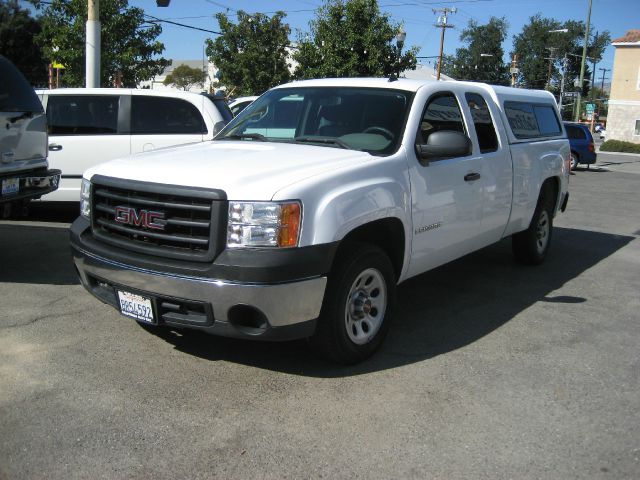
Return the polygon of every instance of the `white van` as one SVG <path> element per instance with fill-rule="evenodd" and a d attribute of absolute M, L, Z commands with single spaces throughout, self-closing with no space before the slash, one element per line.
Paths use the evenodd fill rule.
<path fill-rule="evenodd" d="M 62 179 L 58 190 L 44 198 L 45 201 L 80 201 L 80 185 L 83 172 L 90 167 L 109 160 L 169 146 L 211 140 L 233 117 L 223 98 L 188 92 L 101 88 L 78 88 L 70 89 L 38 90 L 37 93 L 46 111 L 49 137 L 49 161 L 51 166 L 62 171 Z"/>

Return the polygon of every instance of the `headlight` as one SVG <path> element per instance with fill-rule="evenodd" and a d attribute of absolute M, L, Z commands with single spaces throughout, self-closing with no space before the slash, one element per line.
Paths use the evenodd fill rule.
<path fill-rule="evenodd" d="M 91 185 L 90 180 L 82 179 L 80 197 L 80 215 L 86 218 L 86 219 L 90 219 L 91 209 Z"/>
<path fill-rule="evenodd" d="M 294 247 L 298 245 L 302 211 L 301 204 L 297 202 L 230 202 L 227 241 L 227 246 L 232 247 Z"/>

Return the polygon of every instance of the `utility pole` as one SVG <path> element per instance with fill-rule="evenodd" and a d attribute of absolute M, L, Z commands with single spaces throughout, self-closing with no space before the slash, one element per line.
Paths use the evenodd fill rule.
<path fill-rule="evenodd" d="M 514 54 L 512 58 L 511 69 L 510 67 L 511 81 L 511 87 L 515 87 L 516 85 L 516 77 L 519 72 L 519 70 L 517 67 L 517 54 Z"/>
<path fill-rule="evenodd" d="M 438 18 L 438 22 L 434 26 L 441 28 L 441 36 L 439 58 L 438 62 L 437 75 L 437 80 L 439 80 L 441 75 L 442 58 L 443 54 L 444 37 L 446 28 L 452 28 L 455 26 L 447 24 L 447 16 L 449 13 L 453 14 L 457 12 L 457 8 L 450 8 L 446 7 L 439 9 L 432 9 L 434 14 L 439 12 L 443 14 Z"/>
<path fill-rule="evenodd" d="M 560 97 L 559 104 L 559 109 L 562 120 L 563 115 L 562 108 L 563 110 L 563 105 L 564 89 L 566 72 L 567 62 L 567 56 L 565 53 L 563 60 L 562 72 L 561 81 Z"/>
<path fill-rule="evenodd" d="M 604 95 L 604 83 L 606 72 L 611 71 L 611 69 L 603 68 L 599 68 L 603 73 L 602 72 L 601 90 Z"/>
<path fill-rule="evenodd" d="M 592 76 L 590 88 L 590 96 L 593 100 L 594 96 L 595 80 L 597 62 L 595 57 L 591 58 L 592 64 L 593 62 Z M 598 45 L 597 44 L 598 37 L 599 33 L 597 30 L 594 39 L 594 46 Z"/>
<path fill-rule="evenodd" d="M 85 84 L 87 88 L 94 88 L 100 86 L 100 68 L 101 28 L 99 18 L 99 0 L 88 0 L 88 19 L 86 23 L 86 58 L 85 60 L 86 74 Z"/>
<path fill-rule="evenodd" d="M 578 92 L 575 117 L 573 121 L 578 122 L 580 118 L 581 102 L 581 96 L 584 79 L 585 67 L 589 37 L 590 20 L 592 5 L 592 0 L 589 0 L 588 12 L 587 16 L 585 33 L 583 49 L 581 63 Z"/>
<path fill-rule="evenodd" d="M 549 62 L 548 71 L 548 76 L 546 84 L 547 85 L 547 89 L 550 90 L 550 84 L 552 71 L 552 67 L 553 63 L 556 59 L 554 55 L 554 52 L 559 48 L 555 47 L 546 47 L 546 49 L 550 51 L 550 57 L 548 58 Z"/>

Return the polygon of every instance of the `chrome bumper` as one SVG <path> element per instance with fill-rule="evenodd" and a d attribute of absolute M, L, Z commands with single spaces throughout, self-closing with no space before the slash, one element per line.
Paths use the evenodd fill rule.
<path fill-rule="evenodd" d="M 325 276 L 282 284 L 257 284 L 235 283 L 213 279 L 178 275 L 141 269 L 102 258 L 74 247 L 73 252 L 74 261 L 84 287 L 91 293 L 100 298 L 91 287 L 96 281 L 126 289 L 143 292 L 156 296 L 175 297 L 192 301 L 203 302 L 211 306 L 215 322 L 229 323 L 228 311 L 234 306 L 250 306 L 260 311 L 266 318 L 270 327 L 287 327 L 319 318 L 327 280 Z"/>

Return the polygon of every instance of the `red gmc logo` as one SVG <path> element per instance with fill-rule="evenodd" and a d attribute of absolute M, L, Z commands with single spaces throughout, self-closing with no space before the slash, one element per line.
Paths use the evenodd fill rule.
<path fill-rule="evenodd" d="M 166 221 L 164 221 L 165 215 L 163 212 L 152 211 L 143 209 L 139 210 L 126 206 L 117 206 L 115 209 L 115 222 L 141 227 L 140 226 L 150 229 L 159 230 L 165 230 Z"/>

